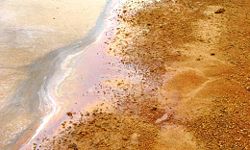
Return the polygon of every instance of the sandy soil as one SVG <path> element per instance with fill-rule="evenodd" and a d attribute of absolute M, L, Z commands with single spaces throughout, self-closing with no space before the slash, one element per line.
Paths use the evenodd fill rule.
<path fill-rule="evenodd" d="M 21 134 L 28 129 L 34 131 L 40 121 L 40 111 L 37 106 L 34 106 L 33 103 L 39 103 L 39 99 L 34 99 L 30 102 L 23 97 L 16 93 L 25 86 L 30 87 L 31 90 L 26 93 L 27 97 L 31 97 L 32 93 L 36 94 L 39 92 L 34 90 L 35 82 L 31 84 L 27 81 L 30 77 L 36 80 L 36 74 L 30 75 L 30 66 L 39 59 L 44 57 L 54 50 L 68 45 L 82 38 L 94 26 L 99 15 L 106 2 L 105 0 L 98 1 L 90 0 L 83 1 L 79 0 L 68 1 L 66 0 L 59 0 L 55 1 L 47 0 L 39 1 L 41 0 L 25 0 L 21 1 L 15 0 L 4 0 L 0 2 L 0 86 L 0 141 L 0 149 L 7 149 L 6 145 L 13 145 L 19 136 Z M 43 68 L 39 71 L 45 72 L 47 68 Z M 39 84 L 40 80 L 36 82 Z"/>
<path fill-rule="evenodd" d="M 126 1 L 121 8 L 117 10 L 117 24 L 114 28 L 115 35 L 107 41 L 103 41 L 108 47 L 100 50 L 111 57 L 117 58 L 123 66 L 120 71 L 127 69 L 127 75 L 102 79 L 93 91 L 99 98 L 99 103 L 89 108 L 84 108 L 81 114 L 70 112 L 66 114 L 70 119 L 63 122 L 53 137 L 45 137 L 39 145 L 34 142 L 34 149 L 75 149 L 92 150 L 100 149 L 104 150 L 131 149 L 162 149 L 184 150 L 213 149 L 230 149 L 241 150 L 250 148 L 250 98 L 250 59 L 249 55 L 250 49 L 250 2 L 246 0 L 241 1 L 233 0 L 228 1 L 214 0 L 184 0 L 180 1 L 170 0 L 157 1 L 151 3 L 143 1 Z M 111 68 L 116 66 L 117 62 L 110 61 Z M 73 118 L 81 116 L 78 121 Z"/>

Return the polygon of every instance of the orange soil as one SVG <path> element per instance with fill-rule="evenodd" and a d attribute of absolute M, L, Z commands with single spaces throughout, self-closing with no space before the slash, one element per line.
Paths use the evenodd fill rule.
<path fill-rule="evenodd" d="M 250 56 L 250 15 L 250 2 L 246 0 L 240 1 L 232 0 L 228 1 L 210 0 L 189 0 L 175 1 L 163 0 L 152 4 L 147 4 L 143 1 L 130 1 L 124 5 L 122 9 L 118 11 L 118 23 L 114 39 L 108 43 L 109 47 L 108 53 L 114 57 L 119 57 L 126 67 L 130 68 L 131 72 L 127 79 L 112 79 L 102 83 L 102 91 L 105 91 L 103 97 L 108 97 L 109 101 L 104 101 L 82 116 L 82 119 L 76 122 L 70 122 L 64 123 L 60 134 L 43 142 L 40 149 L 108 149 L 162 149 L 176 149 L 180 150 L 193 149 L 250 149 L 250 143 Z M 138 75 L 142 78 L 137 79 Z"/>

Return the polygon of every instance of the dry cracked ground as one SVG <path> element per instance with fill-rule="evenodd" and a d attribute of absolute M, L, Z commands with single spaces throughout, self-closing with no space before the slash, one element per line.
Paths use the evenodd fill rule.
<path fill-rule="evenodd" d="M 218 149 L 243 150 L 250 149 L 250 47 L 250 1 L 246 0 L 165 0 L 148 3 L 144 1 L 133 0 L 126 3 L 118 11 L 114 37 L 107 42 L 109 48 L 104 50 L 111 56 L 119 58 L 126 68 L 130 71 L 126 77 L 115 78 L 104 81 L 97 89 L 97 93 L 101 93 L 100 103 L 88 111 L 81 114 L 81 119 L 77 121 L 63 121 L 60 133 L 51 138 L 44 138 L 41 145 L 34 144 L 34 149 L 115 150 L 123 149 L 160 150 L 194 150 L 205 149 L 214 150 Z M 70 117 L 76 116 L 69 112 Z"/>

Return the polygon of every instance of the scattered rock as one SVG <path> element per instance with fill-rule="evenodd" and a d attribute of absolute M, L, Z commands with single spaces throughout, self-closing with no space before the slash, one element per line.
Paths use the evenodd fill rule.
<path fill-rule="evenodd" d="M 216 13 L 214 14 L 220 14 L 225 12 L 225 9 L 224 8 L 220 8 L 214 12 Z"/>
<path fill-rule="evenodd" d="M 65 113 L 68 114 L 66 115 L 73 118 L 73 114 L 74 113 L 70 112 Z"/>
<path fill-rule="evenodd" d="M 168 113 L 164 114 L 161 118 L 157 119 L 155 123 L 158 124 L 168 120 L 170 118 L 168 114 L 166 114 Z"/>
<path fill-rule="evenodd" d="M 78 150 L 78 148 L 76 144 L 74 143 L 72 144 L 71 144 L 67 147 L 74 150 Z"/>
<path fill-rule="evenodd" d="M 157 109 L 157 107 L 155 106 L 151 108 L 151 111 L 156 111 Z"/>
<path fill-rule="evenodd" d="M 250 86 L 248 86 L 246 87 L 247 91 L 249 91 L 250 93 Z"/>

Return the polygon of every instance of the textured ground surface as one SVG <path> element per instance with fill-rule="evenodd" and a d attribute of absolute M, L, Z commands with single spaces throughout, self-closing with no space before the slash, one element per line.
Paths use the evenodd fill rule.
<path fill-rule="evenodd" d="M 81 119 L 77 121 L 63 121 L 61 128 L 54 137 L 44 138 L 41 145 L 33 144 L 36 149 L 73 149 L 94 150 L 99 149 L 103 150 L 132 149 L 136 150 L 157 149 L 189 150 L 206 149 L 230 149 L 239 150 L 250 149 L 250 67 L 250 13 L 250 2 L 246 0 L 239 1 L 235 0 L 226 1 L 216 0 L 164 0 L 154 3 L 147 3 L 143 1 L 130 1 L 122 7 L 117 18 L 118 24 L 115 28 L 114 37 L 106 42 L 108 49 L 101 49 L 112 57 L 119 58 L 124 67 L 128 70 L 127 76 L 121 76 L 104 80 L 95 88 L 96 94 L 99 95 L 100 103 L 81 114 Z M 66 114 L 71 118 L 78 115 L 70 112 Z"/>

